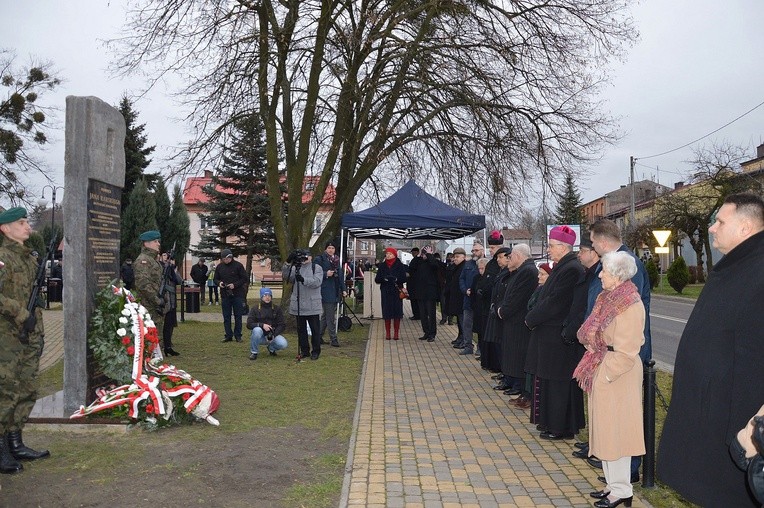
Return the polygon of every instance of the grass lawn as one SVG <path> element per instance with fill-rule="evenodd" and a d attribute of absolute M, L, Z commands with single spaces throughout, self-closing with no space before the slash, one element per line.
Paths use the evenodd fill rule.
<path fill-rule="evenodd" d="M 205 423 L 150 432 L 138 430 L 116 437 L 96 433 L 78 434 L 29 429 L 31 445 L 44 443 L 54 454 L 52 459 L 31 465 L 21 474 L 3 479 L 2 494 L 14 497 L 26 495 L 30 506 L 44 505 L 47 493 L 55 491 L 63 507 L 72 499 L 93 507 L 118 498 L 142 467 L 155 477 L 151 483 L 173 485 L 172 491 L 163 492 L 172 505 L 199 504 L 237 506 L 336 506 L 339 501 L 369 326 L 360 327 L 355 322 L 350 332 L 339 332 L 340 348 L 324 346 L 319 360 L 296 362 L 297 340 L 294 330 L 287 330 L 288 348 L 272 358 L 263 347 L 257 361 L 249 360 L 249 341 L 221 344 L 222 323 L 186 321 L 178 324 L 173 340 L 181 355 L 168 360 L 216 391 L 222 403 L 215 416 L 222 422 L 219 428 Z M 40 394 L 45 395 L 62 389 L 63 360 L 40 375 Z"/>
<path fill-rule="evenodd" d="M 666 275 L 662 274 L 658 285 L 653 289 L 652 293 L 658 295 L 681 297 L 696 300 L 704 286 L 704 284 L 695 284 L 687 285 L 683 290 L 681 294 L 676 292 L 669 284 Z"/>

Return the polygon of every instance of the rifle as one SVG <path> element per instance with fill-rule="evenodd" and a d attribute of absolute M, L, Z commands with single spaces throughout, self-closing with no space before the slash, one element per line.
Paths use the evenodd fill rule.
<path fill-rule="evenodd" d="M 168 253 L 168 262 L 165 267 L 164 265 L 162 279 L 157 297 L 161 300 L 160 307 L 164 307 L 164 295 L 167 291 L 170 279 L 175 277 L 173 276 L 174 268 L 172 263 L 171 263 L 174 259 L 176 244 L 174 241 L 172 248 Z"/>
<path fill-rule="evenodd" d="M 24 323 L 19 339 L 20 342 L 25 345 L 29 345 L 29 334 L 36 328 L 36 322 L 35 309 L 38 304 L 38 300 L 40 289 L 44 281 L 46 273 L 48 260 L 52 264 L 52 259 L 55 251 L 54 251 L 57 238 L 56 231 L 52 230 L 51 240 L 44 260 L 39 266 L 28 302 L 27 309 L 29 316 Z"/>

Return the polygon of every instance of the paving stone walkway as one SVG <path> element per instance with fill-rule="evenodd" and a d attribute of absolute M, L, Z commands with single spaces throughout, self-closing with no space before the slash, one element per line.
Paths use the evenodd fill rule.
<path fill-rule="evenodd" d="M 456 335 L 456 326 L 439 326 L 437 342 L 420 341 L 421 329 L 419 322 L 405 318 L 402 323 L 402 341 L 385 341 L 383 320 L 375 320 L 371 326 L 340 506 L 393 507 L 496 507 L 531 506 L 543 507 L 592 506 L 588 493 L 603 486 L 596 478 L 602 472 L 571 456 L 573 441 L 547 441 L 539 438 L 535 426 L 529 423 L 527 411 L 510 408 L 504 395 L 491 389 L 493 382 L 472 355 L 459 356 L 449 343 Z M 634 506 L 650 506 L 635 498 Z"/>

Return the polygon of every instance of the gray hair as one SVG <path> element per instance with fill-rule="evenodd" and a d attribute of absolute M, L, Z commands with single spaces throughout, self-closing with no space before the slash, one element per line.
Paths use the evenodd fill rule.
<path fill-rule="evenodd" d="M 480 258 L 480 259 L 476 261 L 477 268 L 478 267 L 488 265 L 489 259 L 485 258 Z"/>
<path fill-rule="evenodd" d="M 512 248 L 514 253 L 516 253 L 520 255 L 524 258 L 529 258 L 531 255 L 530 247 L 527 244 L 523 243 L 519 243 L 521 244 L 514 245 Z"/>
<path fill-rule="evenodd" d="M 620 281 L 625 281 L 631 279 L 637 272 L 636 262 L 631 254 L 623 251 L 616 251 L 605 254 L 602 258 L 602 269 Z"/>

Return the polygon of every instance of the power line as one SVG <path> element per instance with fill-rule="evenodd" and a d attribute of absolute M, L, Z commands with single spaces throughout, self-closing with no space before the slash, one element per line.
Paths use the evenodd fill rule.
<path fill-rule="evenodd" d="M 666 155 L 679 150 L 687 147 L 712 135 L 716 133 L 737 121 L 746 116 L 760 107 L 764 104 L 764 102 L 762 102 L 752 108 L 729 122 L 709 133 L 703 136 L 683 145 L 673 149 L 656 154 L 644 157 L 639 157 L 634 159 L 643 160 L 661 156 Z"/>

